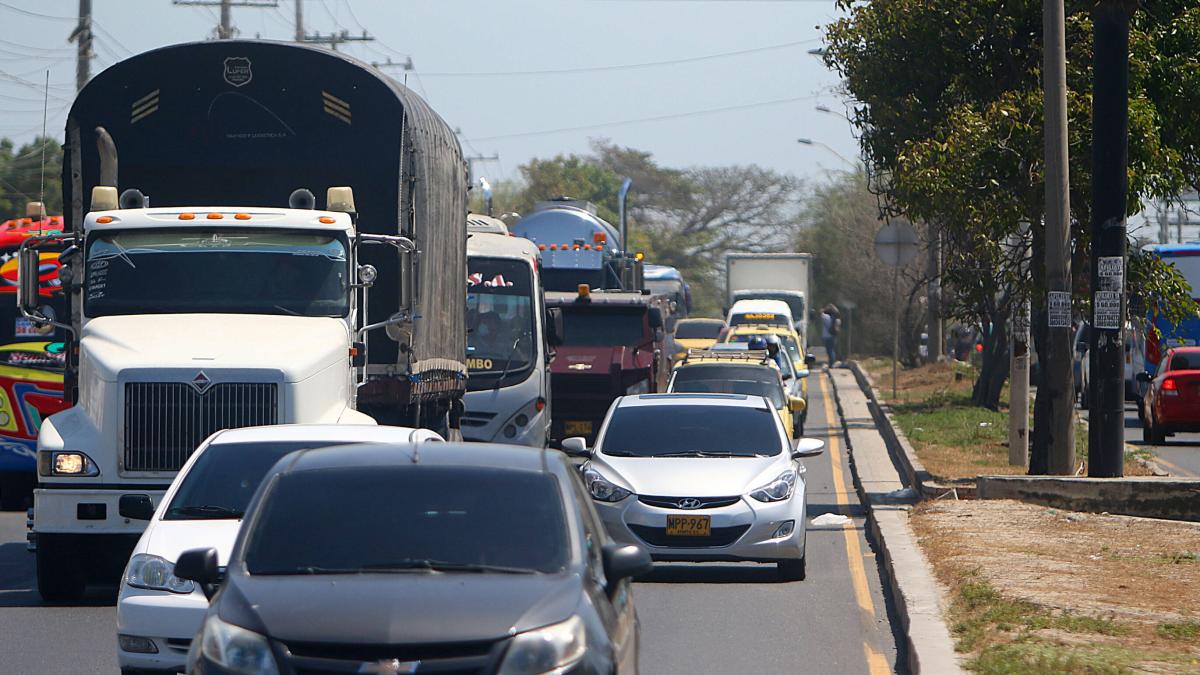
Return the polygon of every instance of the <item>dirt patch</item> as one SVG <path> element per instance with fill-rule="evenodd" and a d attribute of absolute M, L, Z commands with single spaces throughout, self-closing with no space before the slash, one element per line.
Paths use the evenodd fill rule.
<path fill-rule="evenodd" d="M 934 501 L 915 508 L 911 522 L 939 579 L 951 589 L 950 623 L 960 650 L 970 655 L 970 668 L 982 672 L 1200 672 L 1200 528 L 1198 524 L 1071 512 L 1009 501 Z"/>

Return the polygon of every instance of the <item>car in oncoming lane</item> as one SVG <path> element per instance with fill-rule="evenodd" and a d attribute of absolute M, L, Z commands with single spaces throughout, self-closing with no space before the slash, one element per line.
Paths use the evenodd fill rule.
<path fill-rule="evenodd" d="M 204 441 L 180 470 L 156 509 L 147 494 L 123 498 L 119 506 L 122 517 L 149 521 L 134 550 L 121 581 L 117 602 L 118 661 L 123 673 L 183 671 L 192 636 L 198 631 L 209 602 L 198 586 L 173 574 L 174 565 L 181 551 L 202 546 L 215 548 L 219 567 L 227 562 L 245 510 L 264 476 L 280 458 L 296 450 L 354 443 L 436 442 L 443 440 L 436 432 L 422 429 L 368 425 L 280 425 L 219 431 Z"/>
<path fill-rule="evenodd" d="M 620 541 L 645 545 L 656 561 L 747 561 L 776 563 L 782 579 L 802 580 L 806 572 L 805 556 L 807 496 L 803 458 L 818 455 L 825 444 L 821 440 L 803 438 L 793 447 L 772 404 L 763 397 L 731 394 L 650 394 L 621 397 L 612 406 L 593 449 L 586 448 L 582 438 L 569 438 L 563 441 L 563 451 L 588 458 L 580 469 L 589 492 L 612 536 Z"/>
<path fill-rule="evenodd" d="M 193 549 L 180 555 L 174 573 L 216 594 L 189 652 L 189 673 L 395 673 L 420 672 L 491 673 L 635 673 L 637 666 L 637 622 L 629 579 L 652 565 L 644 548 L 611 542 L 569 459 L 557 451 L 497 444 L 356 445 L 297 452 L 282 458 L 269 472 L 249 506 L 222 581 L 215 549 Z"/>

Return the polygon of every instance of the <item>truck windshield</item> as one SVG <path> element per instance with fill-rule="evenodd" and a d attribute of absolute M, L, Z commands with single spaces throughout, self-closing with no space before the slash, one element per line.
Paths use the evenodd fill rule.
<path fill-rule="evenodd" d="M 534 311 L 535 303 L 530 265 L 520 260 L 472 257 L 468 259 L 467 304 L 469 390 L 479 390 L 496 386 L 496 378 L 505 377 L 504 385 L 522 381 L 530 369 L 537 352 L 537 342 L 534 331 Z"/>
<path fill-rule="evenodd" d="M 88 317 L 136 314 L 191 313 L 229 313 L 343 317 L 349 312 L 349 268 L 345 238 L 334 233 L 252 229 L 224 229 L 216 230 L 174 229 L 156 230 L 104 231 L 91 238 L 88 244 L 85 312 Z"/>
<path fill-rule="evenodd" d="M 563 344 L 573 346 L 634 346 L 650 340 L 644 329 L 644 308 L 640 308 L 636 311 L 581 309 L 563 307 Z"/>

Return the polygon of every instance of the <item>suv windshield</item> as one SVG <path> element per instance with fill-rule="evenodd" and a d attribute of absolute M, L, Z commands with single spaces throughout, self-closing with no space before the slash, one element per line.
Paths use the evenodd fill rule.
<path fill-rule="evenodd" d="M 777 372 L 772 366 L 732 364 L 697 364 L 678 368 L 673 375 L 669 389 L 670 393 L 708 393 L 741 394 L 766 397 L 775 408 L 782 408 L 786 403 L 785 395 Z"/>
<path fill-rule="evenodd" d="M 771 312 L 747 312 L 733 315 L 730 319 L 729 326 L 754 325 L 758 324 L 776 326 L 782 326 L 787 328 L 791 328 L 791 322 L 787 316 L 783 314 L 778 314 Z"/>
<path fill-rule="evenodd" d="M 218 230 L 176 229 L 158 230 L 102 231 L 88 241 L 85 313 L 90 317 L 129 314 L 185 313 L 237 313 L 343 317 L 349 312 L 349 268 L 345 238 L 331 233 L 254 229 L 224 229 Z"/>
<path fill-rule="evenodd" d="M 697 321 L 691 321 L 683 320 L 678 323 L 674 336 L 677 339 L 714 339 L 718 338 L 724 326 L 723 322 Z"/>
<path fill-rule="evenodd" d="M 730 456 L 778 455 L 782 450 L 783 443 L 777 414 L 770 409 L 723 405 L 697 405 L 623 406 L 614 411 L 599 443 L 601 454 L 613 456 L 648 457 L 677 456 Z"/>
<path fill-rule="evenodd" d="M 537 351 L 537 342 L 534 337 L 534 301 L 530 266 L 522 261 L 475 257 L 469 257 L 467 306 L 469 390 L 490 388 L 502 374 L 521 375 L 530 368 Z"/>
<path fill-rule="evenodd" d="M 506 469 L 412 465 L 400 467 L 369 466 L 307 470 L 282 475 L 261 504 L 261 514 L 253 520 L 245 545 L 245 565 L 250 574 L 329 574 L 395 571 L 481 571 L 554 573 L 564 570 L 569 561 L 569 540 L 562 498 L 556 479 L 550 474 Z"/>
<path fill-rule="evenodd" d="M 345 444 L 345 441 L 291 441 L 277 442 L 214 443 L 207 448 L 187 473 L 163 517 L 164 520 L 226 519 L 241 518 L 251 498 L 268 470 L 283 456 L 297 450 Z"/>
<path fill-rule="evenodd" d="M 644 329 L 645 308 L 639 307 L 636 311 L 622 310 L 575 309 L 565 305 L 563 309 L 563 344 L 577 346 L 634 346 L 650 340 Z"/>

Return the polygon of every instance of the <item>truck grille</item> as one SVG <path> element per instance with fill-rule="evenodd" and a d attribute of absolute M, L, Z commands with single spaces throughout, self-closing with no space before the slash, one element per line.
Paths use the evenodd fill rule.
<path fill-rule="evenodd" d="M 277 386 L 273 383 L 221 383 L 212 385 L 202 393 L 187 383 L 132 382 L 125 385 L 124 450 L 124 471 L 177 471 L 201 442 L 214 432 L 223 429 L 276 424 L 278 420 L 278 401 Z"/>

